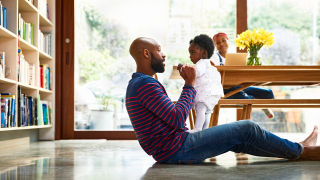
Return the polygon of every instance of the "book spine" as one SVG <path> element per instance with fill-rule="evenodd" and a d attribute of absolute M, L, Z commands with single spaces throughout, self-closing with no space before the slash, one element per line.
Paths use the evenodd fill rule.
<path fill-rule="evenodd" d="M 21 92 L 21 88 L 22 87 L 18 86 L 18 127 L 21 127 L 22 125 L 22 99 L 21 95 L 22 96 Z"/>
<path fill-rule="evenodd" d="M 35 110 L 35 106 L 34 99 L 35 98 L 31 97 L 31 102 L 32 106 L 31 104 L 32 112 L 32 124 L 34 125 L 38 125 L 36 123 Z"/>
<path fill-rule="evenodd" d="M 50 69 L 51 68 L 47 67 L 47 89 L 50 90 Z"/>
<path fill-rule="evenodd" d="M 0 3 L 0 26 L 3 26 L 3 11 L 2 13 L 3 10 L 1 2 Z"/>
<path fill-rule="evenodd" d="M 44 83 L 43 76 L 43 66 L 40 65 L 40 87 L 43 88 L 44 88 L 44 86 L 43 81 Z"/>
<path fill-rule="evenodd" d="M 6 117 L 5 113 L 6 99 L 2 98 L 1 98 L 1 128 L 4 128 L 5 126 Z"/>
<path fill-rule="evenodd" d="M 7 10 L 4 6 L 3 8 L 3 27 L 6 28 L 7 28 Z"/>
<path fill-rule="evenodd" d="M 6 98 L 7 100 L 8 105 L 7 106 L 8 110 L 7 108 L 7 120 L 6 127 L 11 127 L 10 123 L 11 125 L 11 110 L 12 102 L 12 98 Z"/>
<path fill-rule="evenodd" d="M 12 110 L 13 108 L 12 113 L 13 111 L 12 125 L 10 126 L 15 127 L 16 127 L 16 101 L 17 100 L 13 99 L 13 103 Z"/>

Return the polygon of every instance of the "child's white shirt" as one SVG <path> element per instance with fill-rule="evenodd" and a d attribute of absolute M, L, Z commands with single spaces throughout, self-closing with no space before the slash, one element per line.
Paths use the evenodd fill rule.
<path fill-rule="evenodd" d="M 217 95 L 221 97 L 224 97 L 223 86 L 222 88 L 221 81 L 221 76 L 216 67 L 212 66 L 210 63 L 210 59 L 200 59 L 196 64 L 196 71 L 197 75 L 194 87 L 195 88 L 197 92 L 194 104 L 195 105 L 199 102 L 203 102 L 210 96 Z"/>

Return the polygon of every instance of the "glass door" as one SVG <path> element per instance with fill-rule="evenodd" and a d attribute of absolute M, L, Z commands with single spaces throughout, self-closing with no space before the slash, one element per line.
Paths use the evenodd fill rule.
<path fill-rule="evenodd" d="M 166 72 L 158 75 L 159 80 L 165 87 L 169 96 L 173 101 L 178 99 L 184 82 L 169 79 L 172 67 L 180 63 L 192 63 L 189 58 L 188 48 L 190 39 L 200 34 L 207 34 L 211 36 L 219 32 L 227 32 L 230 40 L 229 51 L 236 52 L 234 41 L 236 34 L 236 0 L 226 2 L 222 0 L 193 0 L 189 1 L 177 0 L 156 0 L 152 1 L 138 0 L 133 1 L 129 0 L 73 0 L 74 5 L 64 1 L 60 2 L 67 5 L 62 6 L 62 33 L 61 38 L 62 50 L 61 64 L 62 70 L 62 95 L 66 92 L 74 92 L 72 97 L 61 99 L 61 116 L 66 117 L 66 121 L 62 120 L 62 133 L 69 134 L 68 138 L 96 138 L 119 139 L 136 139 L 135 135 L 125 107 L 125 95 L 127 85 L 136 69 L 135 63 L 129 52 L 129 47 L 132 41 L 139 37 L 150 37 L 157 41 L 166 55 Z M 69 113 L 71 103 L 73 108 L 73 114 Z M 68 105 L 64 104 L 68 101 Z"/>

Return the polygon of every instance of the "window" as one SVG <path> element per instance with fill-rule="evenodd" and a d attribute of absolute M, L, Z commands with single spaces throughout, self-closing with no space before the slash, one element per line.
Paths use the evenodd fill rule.
<path fill-rule="evenodd" d="M 163 84 L 172 100 L 176 100 L 179 96 L 183 85 L 183 81 L 171 80 L 169 78 L 173 65 L 186 62 L 190 63 L 188 50 L 190 38 L 191 39 L 200 34 L 207 34 L 211 36 L 218 32 L 227 32 L 230 38 L 230 43 L 229 52 L 236 52 L 234 41 L 236 34 L 235 20 L 236 6 L 236 1 L 210 0 L 192 0 L 188 1 L 178 0 L 155 0 L 151 1 L 141 0 L 120 0 L 116 1 L 110 0 L 75 0 L 75 39 L 75 130 L 107 130 L 132 129 L 131 123 L 124 105 L 124 100 L 127 84 L 136 68 L 135 62 L 128 52 L 129 46 L 134 39 L 141 36 L 153 38 L 162 46 L 162 50 L 166 55 L 166 69 L 165 73 L 158 75 L 159 79 Z"/>

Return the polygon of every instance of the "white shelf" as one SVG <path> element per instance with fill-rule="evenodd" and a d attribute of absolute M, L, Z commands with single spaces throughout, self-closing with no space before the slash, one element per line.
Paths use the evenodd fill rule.
<path fill-rule="evenodd" d="M 35 13 L 37 12 L 37 8 L 32 4 L 28 1 L 24 0 L 19 0 L 19 6 L 18 4 L 19 12 L 35 12 Z"/>
<path fill-rule="evenodd" d="M 53 26 L 52 22 L 41 14 L 39 14 L 40 24 L 40 26 Z"/>
<path fill-rule="evenodd" d="M 9 79 L 0 77 L 0 83 L 7 83 L 12 84 L 16 84 L 16 81 Z"/>
<path fill-rule="evenodd" d="M 53 57 L 46 53 L 40 50 L 39 51 L 39 59 L 42 60 L 53 60 Z"/>
<path fill-rule="evenodd" d="M 40 125 L 36 126 L 36 125 L 34 126 L 30 126 L 18 127 L 4 128 L 0 128 L 0 131 L 7 131 L 18 130 L 22 130 L 35 129 L 50 128 L 54 126 L 50 125 Z"/>
<path fill-rule="evenodd" d="M 14 38 L 17 36 L 15 34 L 5 28 L 1 26 L 0 27 L 0 38 Z"/>
<path fill-rule="evenodd" d="M 52 93 L 52 90 L 45 89 L 43 88 L 39 88 L 40 93 Z"/>
<path fill-rule="evenodd" d="M 20 46 L 22 50 L 22 52 L 23 54 L 23 51 L 28 50 L 37 50 L 37 48 L 33 45 L 21 38 L 20 39 Z"/>
<path fill-rule="evenodd" d="M 18 85 L 21 86 L 21 89 L 31 89 L 36 90 L 39 89 L 35 86 L 28 85 L 20 82 L 18 82 Z"/>

